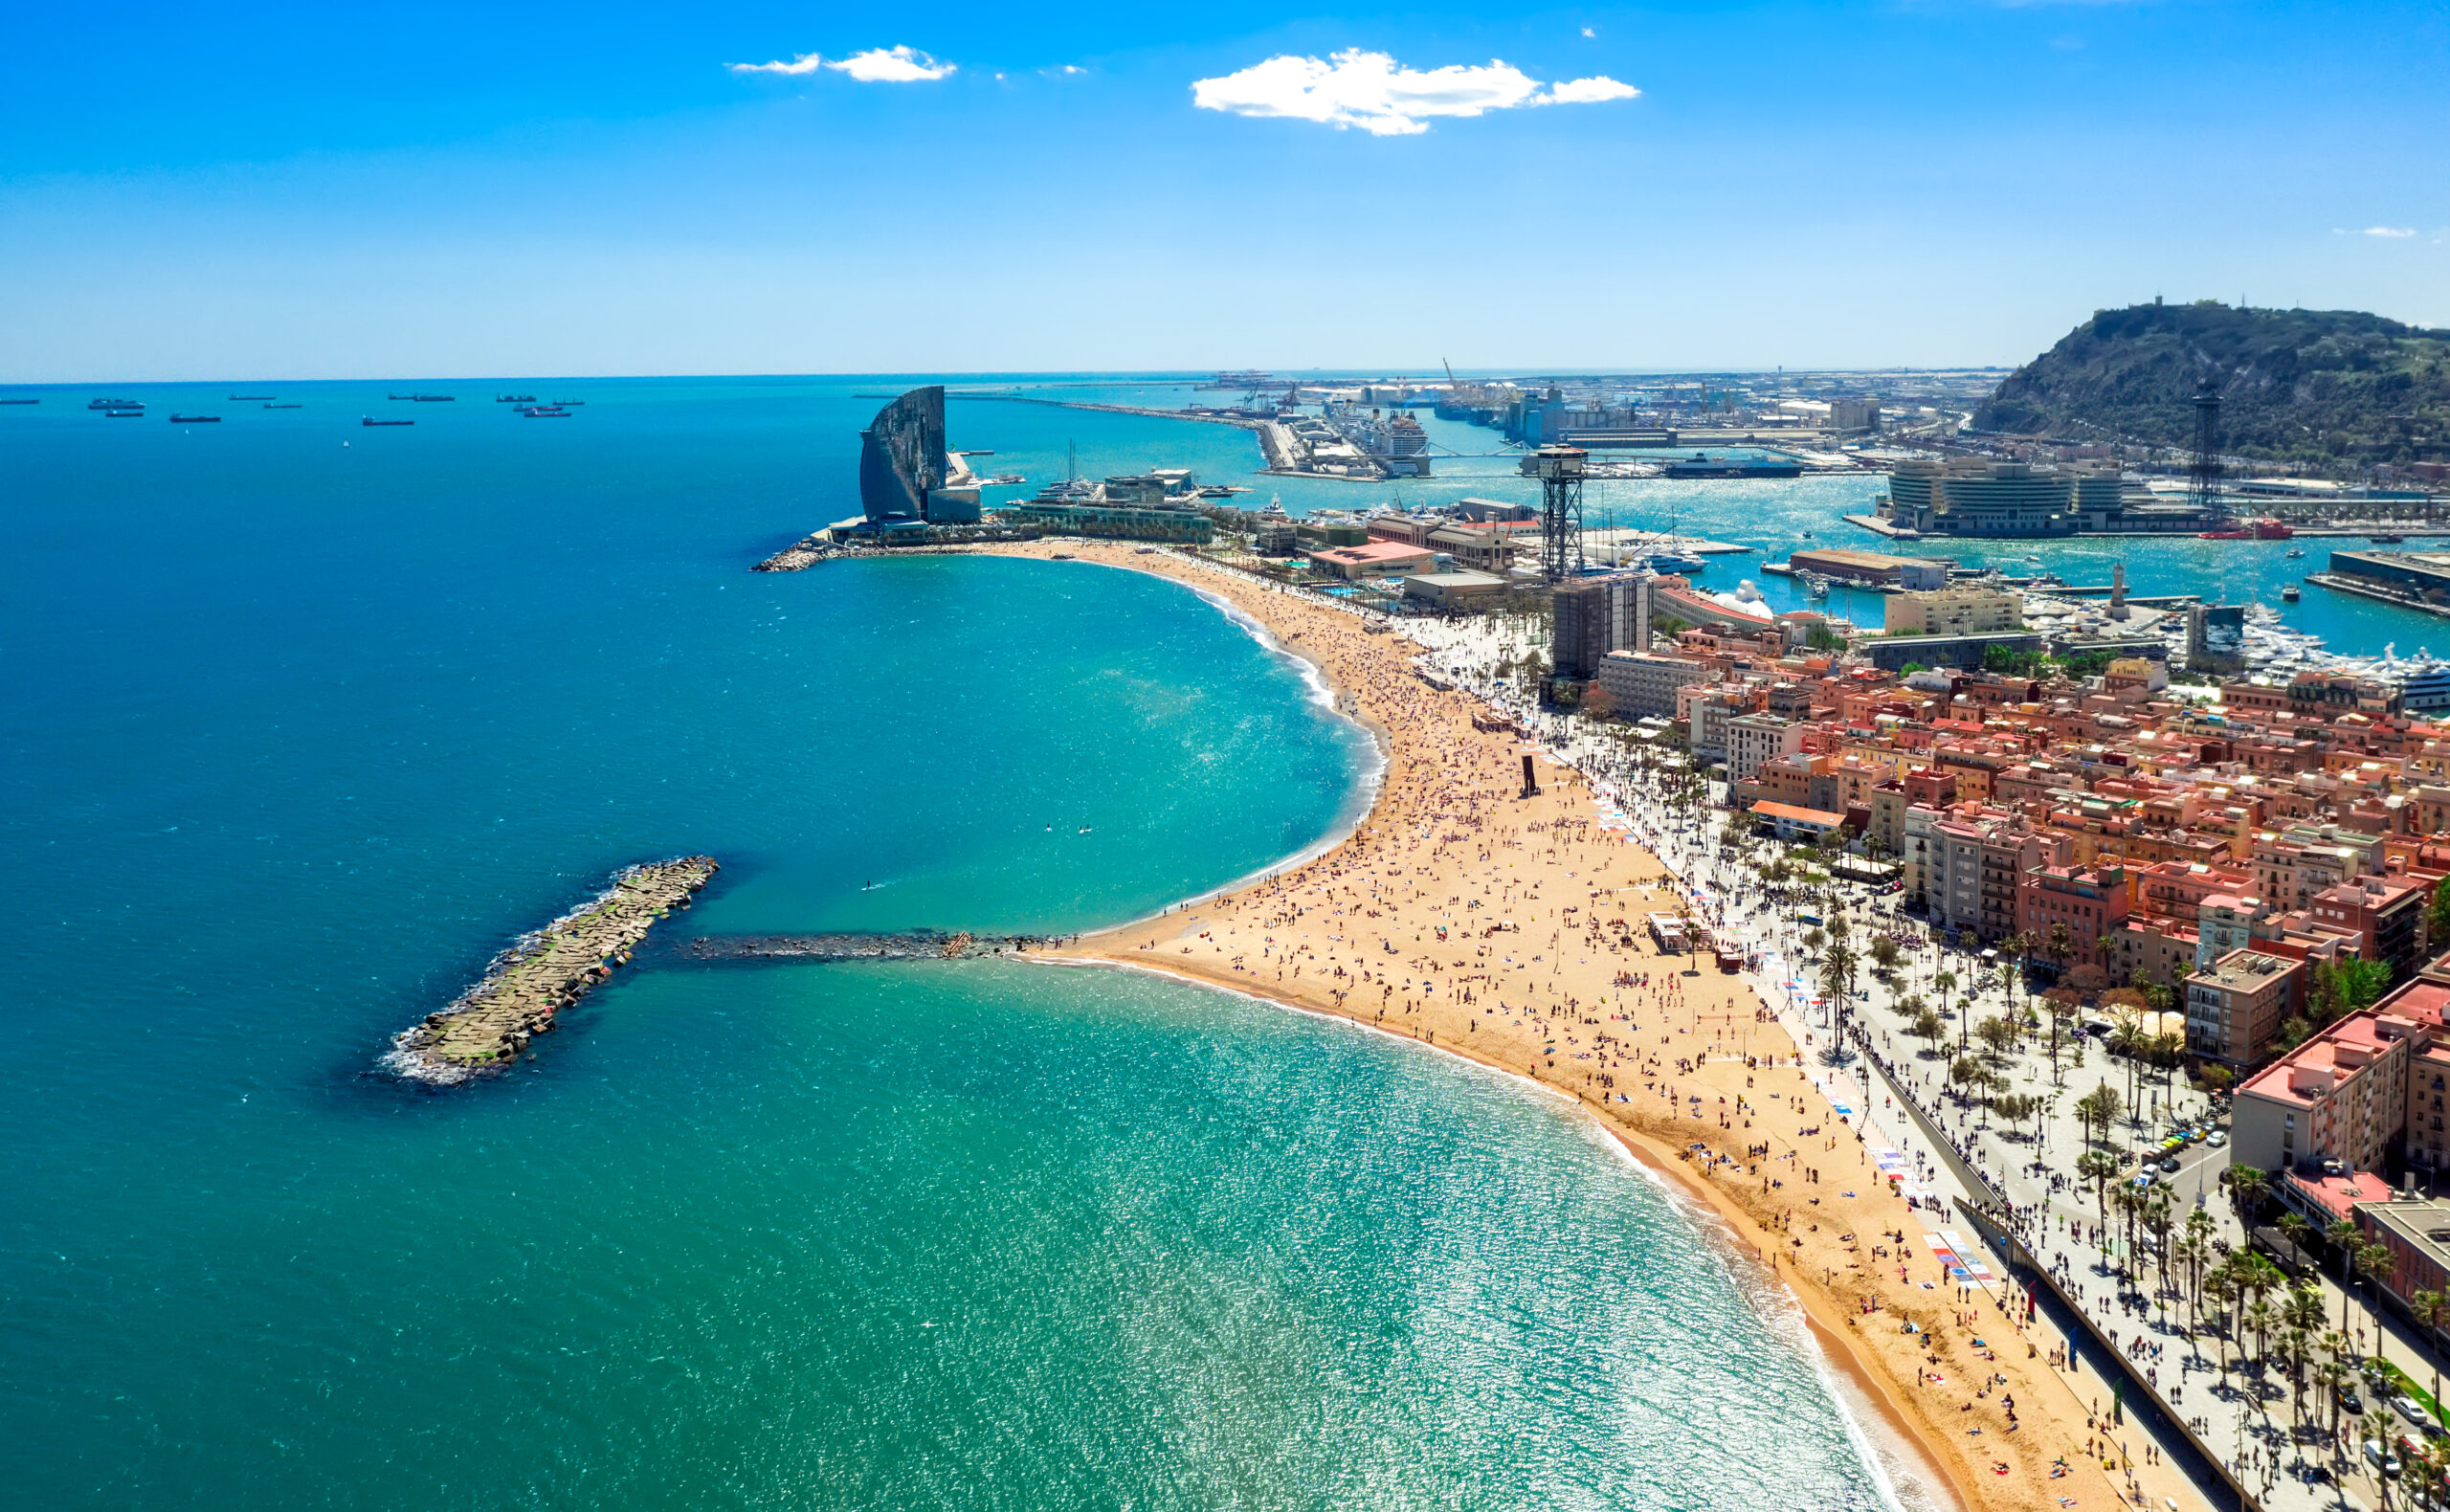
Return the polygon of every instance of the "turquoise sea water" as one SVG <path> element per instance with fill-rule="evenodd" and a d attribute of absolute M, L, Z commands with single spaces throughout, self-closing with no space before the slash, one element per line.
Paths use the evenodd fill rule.
<path fill-rule="evenodd" d="M 100 419 L 66 390 L 0 413 L 8 521 L 5 819 L 12 1014 L 0 1161 L 0 1485 L 22 1506 L 1875 1507 L 1884 1497 L 1808 1347 L 1696 1223 L 1567 1110 L 1516 1083 L 1356 1030 L 1136 975 L 977 964 L 864 967 L 642 966 L 595 994 L 510 1078 L 438 1097 L 369 1074 L 389 1034 L 456 993 L 501 945 L 642 856 L 705 850 L 726 866 L 683 933 L 924 924 L 1052 931 L 1125 919 L 1265 866 L 1347 823 L 1371 755 L 1282 658 L 1178 588 L 1085 565 L 903 559 L 756 576 L 750 562 L 849 508 L 856 434 L 879 381 L 546 385 L 589 406 L 573 421 L 522 422 L 471 383 L 457 405 L 387 406 L 381 385 L 263 386 L 306 409 L 253 411 L 189 389 L 135 396 L 230 415 L 218 428 Z M 1183 426 L 1013 407 L 956 438 L 1039 473 L 1072 438 L 1097 472 L 1165 463 Z M 415 428 L 361 430 L 371 411 L 416 414 Z M 1206 430 L 1223 472 L 1248 438 Z"/>

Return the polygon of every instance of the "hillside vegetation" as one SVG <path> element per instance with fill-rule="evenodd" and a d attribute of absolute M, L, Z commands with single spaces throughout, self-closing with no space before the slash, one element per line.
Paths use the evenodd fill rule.
<path fill-rule="evenodd" d="M 1973 418 L 1976 430 L 2190 447 L 2194 437 L 2194 396 L 2208 380 L 2221 395 L 2222 451 L 2247 456 L 2354 465 L 2450 458 L 2450 331 L 2419 328 L 2362 312 L 2251 309 L 2204 301 L 2186 305 L 2149 304 L 2100 313 L 2002 382 Z"/>

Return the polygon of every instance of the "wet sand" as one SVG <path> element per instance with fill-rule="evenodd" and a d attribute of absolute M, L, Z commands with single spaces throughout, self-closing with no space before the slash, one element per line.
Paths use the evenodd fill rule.
<path fill-rule="evenodd" d="M 2130 1468 L 2153 1507 L 2206 1505 L 2192 1484 L 2169 1466 L 2130 1461 L 2087 1417 L 2108 1407 L 2106 1384 L 2091 1374 L 2072 1382 L 2054 1363 L 2062 1341 L 2044 1322 L 2020 1328 L 1986 1291 L 1959 1292 L 1926 1247 L 1927 1229 L 1969 1227 L 1958 1215 L 1917 1212 L 1883 1184 L 1861 1142 L 1815 1089 L 1794 1044 L 1744 976 L 1719 972 L 1708 956 L 1660 955 L 1643 928 L 1645 914 L 1675 909 L 1676 888 L 1654 855 L 1597 825 L 1592 787 L 1581 775 L 1534 756 L 1543 793 L 1521 797 L 1521 738 L 1473 727 L 1490 712 L 1465 692 L 1433 690 L 1411 670 L 1420 648 L 1398 634 L 1366 633 L 1359 617 L 1194 560 L 1097 543 L 1044 542 L 993 550 L 1022 557 L 1066 556 L 1173 577 L 1232 603 L 1321 670 L 1346 709 L 1378 734 L 1387 768 L 1375 804 L 1352 834 L 1323 854 L 1218 896 L 1041 953 L 1046 960 L 1140 967 L 1339 1017 L 1517 1074 L 1572 1098 L 1638 1158 L 1708 1204 L 1737 1246 L 1772 1271 L 1798 1301 L 1830 1357 L 1924 1462 L 1911 1468 L 1931 1493 L 1971 1508 L 2105 1508 L 2125 1501 Z M 2143 1435 L 2120 1431 L 2140 1456 Z"/>

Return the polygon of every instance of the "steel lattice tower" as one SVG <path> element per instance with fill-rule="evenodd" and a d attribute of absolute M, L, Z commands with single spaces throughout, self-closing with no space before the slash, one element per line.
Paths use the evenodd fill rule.
<path fill-rule="evenodd" d="M 2217 392 L 2207 383 L 2194 397 L 2195 430 L 2194 452 L 2191 464 L 2192 500 L 2195 507 L 2209 517 L 2224 517 L 2227 510 L 2217 488 L 2221 468 L 2218 454 L 2218 414 L 2221 401 Z"/>
<path fill-rule="evenodd" d="M 1541 570 L 1544 581 L 1552 586 L 1582 572 L 1585 563 L 1583 548 L 1583 483 L 1588 453 L 1581 448 L 1554 445 L 1541 447 L 1535 455 L 1537 473 L 1542 481 L 1544 498 L 1541 521 Z"/>

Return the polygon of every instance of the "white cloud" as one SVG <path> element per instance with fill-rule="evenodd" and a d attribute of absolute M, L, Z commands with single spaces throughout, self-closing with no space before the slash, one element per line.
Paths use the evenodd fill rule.
<path fill-rule="evenodd" d="M 788 62 L 776 60 L 759 64 L 728 64 L 727 69 L 737 74 L 812 75 L 820 68 L 841 73 L 859 82 L 911 82 L 939 80 L 957 71 L 957 64 L 943 62 L 904 44 L 889 48 L 878 47 L 841 58 L 828 59 L 816 54 L 800 55 Z"/>
<path fill-rule="evenodd" d="M 1586 26 L 1581 29 L 1581 35 L 1586 38 L 1595 38 L 1595 29 L 1590 26 Z"/>
<path fill-rule="evenodd" d="M 2333 234 L 2344 235 L 2356 235 L 2394 239 L 2414 237 L 2417 233 L 2412 228 L 2394 228 L 2379 225 L 2357 230 L 2334 228 Z"/>
<path fill-rule="evenodd" d="M 1418 134 L 1427 130 L 1430 117 L 1478 117 L 1489 111 L 1530 106 L 1589 103 L 1634 98 L 1639 91 L 1603 76 L 1546 86 L 1502 59 L 1483 65 L 1451 65 L 1422 72 L 1400 65 L 1390 55 L 1353 48 L 1326 58 L 1282 55 L 1224 77 L 1194 81 L 1195 106 L 1248 117 L 1299 119 L 1382 135 Z"/>
<path fill-rule="evenodd" d="M 782 76 L 800 76 L 813 74 L 827 63 L 819 54 L 798 55 L 789 62 L 776 60 L 759 64 L 733 63 L 725 65 L 728 70 L 736 74 L 772 74 Z"/>
<path fill-rule="evenodd" d="M 1565 104 L 1594 103 L 1637 97 L 1638 89 L 1603 76 L 1561 82 L 1552 86 L 1546 98 L 1533 100 L 1533 104 Z"/>

